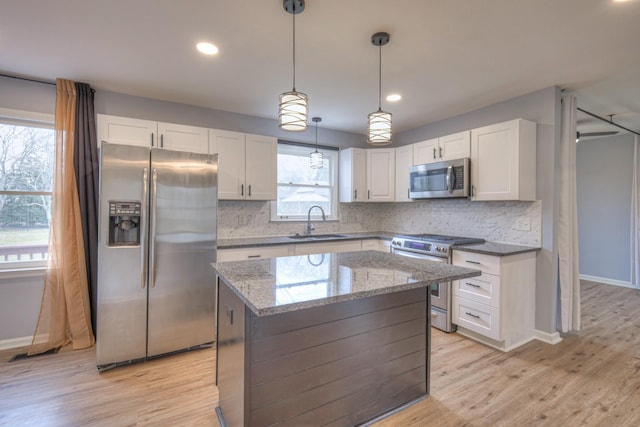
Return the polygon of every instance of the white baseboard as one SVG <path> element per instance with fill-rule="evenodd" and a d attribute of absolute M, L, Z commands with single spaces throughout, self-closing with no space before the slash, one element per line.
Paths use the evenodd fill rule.
<path fill-rule="evenodd" d="M 605 278 L 594 276 L 580 274 L 579 279 L 584 280 L 595 282 L 612 285 L 620 286 L 624 287 L 638 289 L 630 282 L 622 281 L 614 279 Z"/>
<path fill-rule="evenodd" d="M 10 339 L 0 340 L 0 350 L 4 350 L 22 347 L 29 346 L 31 345 L 33 337 L 31 336 L 26 336 L 24 337 L 14 338 Z"/>
<path fill-rule="evenodd" d="M 562 341 L 562 339 L 558 331 L 551 333 L 550 333 L 534 329 L 534 336 L 537 340 L 550 344 L 554 345 Z"/>

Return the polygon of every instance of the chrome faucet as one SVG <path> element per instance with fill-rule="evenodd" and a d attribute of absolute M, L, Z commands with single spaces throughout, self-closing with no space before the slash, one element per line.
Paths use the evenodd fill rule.
<path fill-rule="evenodd" d="M 310 236 L 312 231 L 316 229 L 315 228 L 311 222 L 310 218 L 311 212 L 313 208 L 317 208 L 321 210 L 322 216 L 322 220 L 326 222 L 326 216 L 324 211 L 322 207 L 318 205 L 314 205 L 309 208 L 306 229 L 306 236 Z"/>

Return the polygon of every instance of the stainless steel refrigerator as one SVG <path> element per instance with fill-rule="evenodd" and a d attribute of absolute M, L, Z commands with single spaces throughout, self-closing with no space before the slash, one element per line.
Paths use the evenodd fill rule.
<path fill-rule="evenodd" d="M 217 219 L 217 156 L 114 144 L 102 142 L 100 152 L 100 194 L 97 305 L 97 366 L 101 370 L 165 354 L 210 344 L 215 340 L 215 314 L 216 300 L 215 274 L 210 264 L 216 259 Z"/>

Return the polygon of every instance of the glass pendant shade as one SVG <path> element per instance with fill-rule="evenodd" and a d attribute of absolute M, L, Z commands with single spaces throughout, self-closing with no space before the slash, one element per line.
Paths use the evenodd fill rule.
<path fill-rule="evenodd" d="M 378 111 L 368 114 L 368 143 L 374 145 L 386 145 L 391 143 L 392 128 L 392 114 L 384 111 L 379 108 Z"/>
<path fill-rule="evenodd" d="M 308 121 L 308 98 L 306 94 L 294 90 L 293 91 L 282 93 L 280 96 L 279 113 L 279 127 L 287 131 L 304 131 L 307 129 Z"/>
<path fill-rule="evenodd" d="M 320 151 L 319 153 L 317 150 L 310 154 L 310 168 L 315 169 L 319 169 L 323 168 L 323 155 Z"/>

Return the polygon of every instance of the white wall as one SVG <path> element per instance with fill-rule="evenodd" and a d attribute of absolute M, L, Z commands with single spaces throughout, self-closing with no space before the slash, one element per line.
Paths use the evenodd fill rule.
<path fill-rule="evenodd" d="M 630 133 L 605 138 L 583 139 L 577 145 L 577 192 L 580 274 L 600 278 L 604 280 L 631 284 L 630 237 L 630 218 L 633 163 L 633 137 Z"/>
<path fill-rule="evenodd" d="M 8 340 L 14 340 L 24 338 L 27 340 L 17 342 L 12 347 L 30 344 L 30 339 L 33 335 L 38 317 L 44 282 L 44 271 L 37 274 L 25 277 L 0 277 L 0 349 L 6 346 Z"/>

